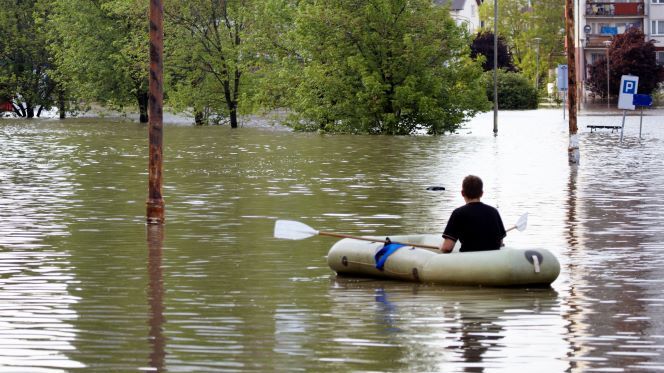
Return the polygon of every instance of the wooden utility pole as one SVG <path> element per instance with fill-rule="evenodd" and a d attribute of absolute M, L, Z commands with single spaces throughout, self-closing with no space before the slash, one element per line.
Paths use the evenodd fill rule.
<path fill-rule="evenodd" d="M 162 224 L 164 220 L 164 202 L 162 194 L 163 146 L 163 60 L 163 7 L 162 0 L 150 0 L 150 25 L 149 33 L 150 45 L 149 49 L 150 59 L 149 92 L 148 112 L 149 118 L 148 130 L 149 144 L 149 174 L 147 208 L 147 224 Z"/>
<path fill-rule="evenodd" d="M 576 46 L 575 41 L 575 30 L 574 26 L 575 22 L 574 13 L 574 0 L 566 0 L 565 13 L 567 55 L 568 75 L 568 88 L 567 92 L 568 96 L 569 120 L 569 135 L 568 158 L 570 164 L 578 164 L 580 160 L 580 156 L 578 136 L 577 117 L 577 98 L 576 75 L 576 67 L 575 50 Z"/>

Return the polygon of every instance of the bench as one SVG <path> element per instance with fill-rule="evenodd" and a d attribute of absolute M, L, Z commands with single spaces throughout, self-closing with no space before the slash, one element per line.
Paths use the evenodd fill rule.
<path fill-rule="evenodd" d="M 588 125 L 587 128 L 590 128 L 590 131 L 593 132 L 598 129 L 611 129 L 611 132 L 617 131 L 623 127 L 616 125 Z"/>

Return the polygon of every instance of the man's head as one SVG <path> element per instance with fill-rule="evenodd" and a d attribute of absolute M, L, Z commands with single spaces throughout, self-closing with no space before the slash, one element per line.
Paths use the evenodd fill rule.
<path fill-rule="evenodd" d="M 477 199 L 482 197 L 483 193 L 483 184 L 482 180 L 478 177 L 473 175 L 468 175 L 463 179 L 462 186 L 462 194 L 465 198 L 470 199 Z"/>

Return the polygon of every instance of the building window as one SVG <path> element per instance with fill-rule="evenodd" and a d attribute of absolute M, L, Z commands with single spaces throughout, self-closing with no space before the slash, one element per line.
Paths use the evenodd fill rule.
<path fill-rule="evenodd" d="M 660 51 L 656 52 L 656 61 L 658 65 L 664 65 L 664 51 Z"/>
<path fill-rule="evenodd" d="M 664 20 L 652 20 L 651 23 L 651 34 L 654 35 L 664 35 Z"/>
<path fill-rule="evenodd" d="M 652 0 L 652 3 L 655 4 L 664 4 L 664 0 Z"/>
<path fill-rule="evenodd" d="M 600 60 L 606 60 L 606 53 L 592 53 L 591 56 L 591 64 L 596 62 Z"/>

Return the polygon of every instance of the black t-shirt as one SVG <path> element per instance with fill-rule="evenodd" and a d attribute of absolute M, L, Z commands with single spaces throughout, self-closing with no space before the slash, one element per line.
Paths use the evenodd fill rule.
<path fill-rule="evenodd" d="M 459 240 L 461 244 L 460 252 L 496 250 L 500 249 L 502 239 L 506 236 L 506 232 L 498 210 L 493 207 L 480 202 L 472 202 L 454 210 L 449 219 L 442 237 L 455 241 Z"/>

